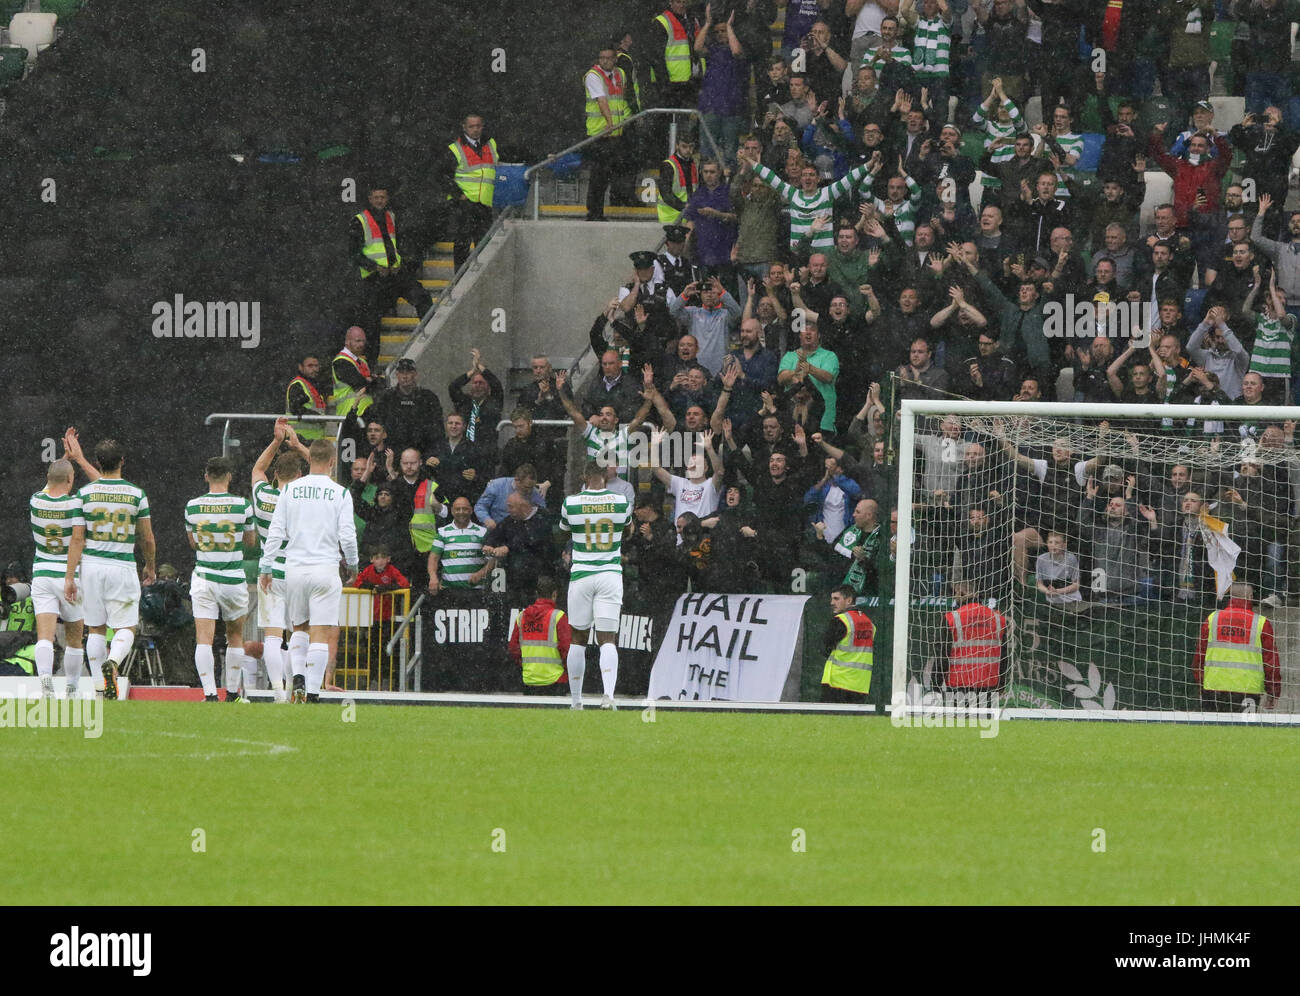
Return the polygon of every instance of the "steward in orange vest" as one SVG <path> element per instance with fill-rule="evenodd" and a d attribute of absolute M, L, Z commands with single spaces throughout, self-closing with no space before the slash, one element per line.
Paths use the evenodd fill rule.
<path fill-rule="evenodd" d="M 1252 609 L 1253 588 L 1242 582 L 1234 582 L 1229 589 L 1229 602 L 1226 608 L 1211 612 L 1202 627 L 1193 669 L 1194 679 L 1200 691 L 1204 711 L 1225 712 L 1254 711 L 1263 695 L 1265 708 L 1271 707 L 1280 693 L 1280 665 L 1271 622 Z"/>
<path fill-rule="evenodd" d="M 996 690 L 1003 686 L 1009 674 L 1009 660 L 1005 638 L 1010 625 L 1003 614 L 978 601 L 972 600 L 945 614 L 949 639 L 947 679 L 945 683 L 949 689 Z M 959 583 L 954 586 L 954 595 L 958 600 L 971 597 L 971 589 Z"/>

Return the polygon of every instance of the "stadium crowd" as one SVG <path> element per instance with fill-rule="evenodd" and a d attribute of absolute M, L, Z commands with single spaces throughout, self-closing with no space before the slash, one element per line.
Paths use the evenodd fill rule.
<path fill-rule="evenodd" d="M 657 617 L 685 590 L 787 591 L 798 568 L 869 598 L 891 594 L 898 494 L 895 411 L 902 398 L 1274 405 L 1297 397 L 1291 359 L 1300 307 L 1300 212 L 1285 211 L 1300 122 L 1289 36 L 1300 6 L 1279 0 L 1084 3 L 1080 0 L 788 0 L 778 54 L 772 54 L 773 0 L 670 1 L 666 10 L 601 49 L 585 80 L 590 164 L 588 217 L 602 218 L 607 187 L 620 204 L 637 169 L 654 169 L 663 249 L 629 246 L 630 279 L 607 301 L 594 293 L 590 339 L 600 371 L 584 386 L 536 355 L 528 385 L 511 393 L 478 353 L 445 385 L 421 384 L 414 362 L 400 361 L 392 387 L 368 365 L 379 314 L 398 295 L 427 300 L 401 269 L 396 229 L 377 188 L 353 233 L 369 328 L 353 327 L 328 365 L 304 355 L 285 398 L 288 415 L 338 411 L 356 450 L 348 467 L 364 561 L 373 559 L 376 584 L 406 581 L 437 596 L 487 588 L 494 567 L 504 567 L 513 603 L 530 603 L 539 578 L 563 572 L 564 546 L 553 526 L 565 491 L 567 430 L 535 424 L 566 419 L 637 509 L 625 555 Z M 1006 431 L 974 431 L 951 419 L 924 435 L 913 502 L 920 508 L 918 550 L 942 586 L 952 564 L 977 587 L 1000 574 L 989 565 L 1012 549 L 1014 579 L 1035 582 L 1048 600 L 1072 600 L 1095 564 L 1111 579 L 1102 599 L 1206 598 L 1215 581 L 1195 518 L 1205 502 L 1230 519 L 1256 590 L 1295 594 L 1294 521 L 1293 425 L 1205 420 L 1125 428 L 1241 439 L 1288 455 L 1209 475 L 1144 457 L 1110 461 L 1055 446 L 1022 452 Z M 490 219 L 472 193 L 496 154 L 481 117 L 471 113 L 450 152 L 453 178 L 465 196 L 455 237 L 458 263 Z M 1235 25 L 1228 90 L 1245 96 L 1244 117 L 1221 121 L 1209 96 L 1215 18 Z M 666 120 L 620 125 L 641 106 L 698 107 L 704 129 L 680 128 L 668 158 Z M 1142 218 L 1148 176 L 1157 169 L 1172 179 L 1172 198 Z M 1029 101 L 1036 90 L 1043 122 L 1029 126 Z M 496 424 L 510 419 L 514 436 L 498 447 Z M 1013 506 L 998 500 L 1020 486 L 1030 498 Z M 433 386 L 446 386 L 446 413 Z"/>

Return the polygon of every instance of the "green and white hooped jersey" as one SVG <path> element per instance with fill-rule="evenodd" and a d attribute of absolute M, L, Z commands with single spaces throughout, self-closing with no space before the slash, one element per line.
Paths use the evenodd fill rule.
<path fill-rule="evenodd" d="M 209 493 L 192 500 L 186 504 L 185 519 L 187 531 L 194 539 L 196 546 L 195 573 L 203 579 L 217 583 L 243 586 L 246 582 L 243 567 L 244 556 L 242 542 L 244 533 L 254 527 L 250 502 L 241 496 L 229 493 L 219 494 Z"/>
<path fill-rule="evenodd" d="M 77 495 L 81 501 L 86 530 L 85 557 L 97 562 L 135 564 L 134 552 L 136 524 L 139 519 L 151 517 L 147 498 L 141 489 L 119 478 L 101 478 L 82 487 Z"/>
<path fill-rule="evenodd" d="M 253 485 L 252 509 L 260 546 L 264 547 L 273 514 L 281 492 L 267 482 L 263 481 Z M 284 553 L 275 559 L 272 568 L 272 578 L 281 581 L 285 576 L 284 570 L 285 560 Z"/>
<path fill-rule="evenodd" d="M 621 560 L 621 545 L 625 530 L 632 517 L 632 503 L 624 496 L 607 490 L 593 491 L 585 490 L 564 500 L 559 527 L 572 534 L 571 580 L 603 573 L 622 573 Z"/>
<path fill-rule="evenodd" d="M 32 577 L 65 578 L 68 548 L 75 526 L 85 526 L 80 496 L 74 492 L 62 497 L 51 497 L 43 489 L 30 497 L 29 510 L 35 548 Z"/>
<path fill-rule="evenodd" d="M 471 522 L 462 529 L 453 522 L 439 528 L 432 545 L 431 552 L 438 554 L 442 580 L 450 588 L 469 588 L 476 587 L 467 579 L 482 568 L 486 561 L 482 549 L 487 530 L 484 526 Z"/>
<path fill-rule="evenodd" d="M 808 194 L 784 181 L 775 172 L 761 165 L 754 167 L 755 175 L 779 194 L 787 204 L 790 220 L 790 245 L 793 249 L 807 236 L 814 252 L 828 251 L 834 247 L 834 226 L 812 233 L 812 225 L 819 215 L 833 215 L 836 200 L 850 192 L 856 184 L 869 174 L 869 167 L 865 163 L 839 179 Z"/>

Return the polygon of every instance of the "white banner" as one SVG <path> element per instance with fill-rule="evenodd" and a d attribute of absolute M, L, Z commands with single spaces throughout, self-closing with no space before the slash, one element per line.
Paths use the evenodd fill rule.
<path fill-rule="evenodd" d="M 781 701 L 801 629 L 801 615 L 808 596 L 694 593 L 681 596 L 667 627 L 650 677 L 649 694 L 650 699 L 694 700 Z"/>

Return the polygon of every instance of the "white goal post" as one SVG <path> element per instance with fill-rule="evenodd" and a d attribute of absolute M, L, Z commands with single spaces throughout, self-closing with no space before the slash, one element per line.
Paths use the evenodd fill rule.
<path fill-rule="evenodd" d="M 898 433 L 899 474 L 891 706 L 896 722 L 931 712 L 960 713 L 995 706 L 1001 718 L 1102 719 L 1300 725 L 1300 458 L 1294 435 L 1300 407 L 999 402 L 903 400 Z M 1260 623 L 1241 638 L 1267 660 L 1262 689 L 1255 657 L 1228 647 L 1247 598 Z M 978 700 L 969 693 L 982 689 L 997 694 Z"/>

